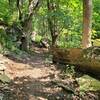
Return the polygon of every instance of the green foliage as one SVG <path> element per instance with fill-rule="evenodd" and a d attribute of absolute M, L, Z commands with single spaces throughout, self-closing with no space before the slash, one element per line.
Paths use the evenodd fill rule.
<path fill-rule="evenodd" d="M 74 71 L 75 66 L 71 65 L 66 65 L 66 67 L 63 73 L 64 75 L 65 73 L 65 76 L 71 77 L 75 76 L 75 69 Z"/>
<path fill-rule="evenodd" d="M 17 20 L 18 15 L 14 6 L 15 5 L 9 6 L 9 5 L 7 1 L 8 0 L 1 0 L 0 3 L 0 20 L 2 20 L 6 22 L 7 23 L 12 24 L 13 21 Z"/>
<path fill-rule="evenodd" d="M 90 91 L 94 90 L 92 91 L 100 90 L 100 81 L 97 80 L 87 75 L 85 75 L 79 78 L 77 78 L 77 80 L 80 86 L 80 91 L 89 91 L 90 89 Z"/>
<path fill-rule="evenodd" d="M 36 39 L 35 40 L 36 42 L 40 42 L 40 41 L 42 38 L 42 36 L 38 35 L 36 35 Z"/>
<path fill-rule="evenodd" d="M 57 40 L 57 44 L 62 47 L 69 47 L 71 48 L 76 47 L 80 47 L 82 34 L 82 15 L 83 9 L 82 0 L 67 0 L 69 1 L 63 0 L 50 0 L 54 3 L 53 4 L 57 5 L 57 9 L 55 11 L 49 12 L 48 11 L 47 4 L 47 0 L 44 0 L 40 2 L 40 6 L 39 9 L 34 11 L 34 13 L 32 27 L 33 25 L 32 30 L 37 32 L 38 34 L 36 37 L 36 41 L 40 41 L 42 37 L 46 37 L 50 39 L 51 41 L 50 31 L 48 27 L 49 27 L 48 22 L 48 17 L 55 18 L 55 20 L 57 23 L 56 27 L 59 33 L 59 36 Z M 10 6 L 8 0 L 1 0 L 0 3 L 0 20 L 4 21 L 7 23 L 11 24 L 15 22 L 15 23 L 17 22 L 20 27 L 20 21 L 18 18 L 18 7 L 16 4 L 16 0 L 10 0 Z M 100 9 L 100 0 L 93 0 L 93 26 L 92 33 L 93 33 L 92 37 L 93 39 L 100 38 Z M 10 40 L 14 38 L 14 36 L 10 37 L 4 35 L 6 34 L 1 34 L 0 36 L 0 40 L 3 45 L 10 49 L 12 44 L 14 43 Z M 23 2 L 19 4 L 19 6 L 21 10 L 23 18 L 26 18 L 28 13 L 28 4 L 29 4 L 28 0 L 24 0 Z M 6 42 L 8 43 L 4 43 L 4 41 Z M 1 31 L 0 33 L 2 33 Z M 17 32 L 16 34 L 18 34 Z"/>
<path fill-rule="evenodd" d="M 65 32 L 65 33 L 60 34 L 58 41 L 58 45 L 62 47 L 68 48 L 79 47 L 80 47 L 81 42 L 80 44 L 81 39 L 81 35 L 76 32 L 72 33 L 71 30 L 69 33 Z"/>
<path fill-rule="evenodd" d="M 17 42 L 16 44 L 13 40 L 13 37 L 7 34 L 4 29 L 0 28 L 0 43 L 1 47 L 0 50 L 3 54 L 4 53 L 8 50 L 16 52 L 18 51 L 17 46 Z"/>
<path fill-rule="evenodd" d="M 100 38 L 100 0 L 94 0 L 93 3 L 94 4 L 93 9 L 93 30 L 94 34 L 93 32 L 93 38 Z"/>
<path fill-rule="evenodd" d="M 93 44 L 93 46 L 100 46 L 100 39 L 94 39 L 96 40 L 92 40 Z"/>

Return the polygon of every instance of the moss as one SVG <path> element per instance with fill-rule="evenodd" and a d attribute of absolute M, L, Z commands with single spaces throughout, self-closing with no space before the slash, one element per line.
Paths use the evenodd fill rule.
<path fill-rule="evenodd" d="M 77 80 L 80 86 L 80 90 L 83 91 L 87 91 L 91 90 L 95 91 L 100 90 L 100 81 L 93 78 L 87 75 L 85 75 L 79 78 L 77 78 Z"/>

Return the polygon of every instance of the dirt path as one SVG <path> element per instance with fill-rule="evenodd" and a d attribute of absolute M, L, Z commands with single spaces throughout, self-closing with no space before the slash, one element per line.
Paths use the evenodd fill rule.
<path fill-rule="evenodd" d="M 19 60 L 15 58 L 11 57 L 1 57 L 2 61 L 4 60 L 6 66 L 6 70 L 5 72 L 12 80 L 12 84 L 10 84 L 11 92 L 12 90 L 15 94 L 15 96 L 16 100 L 56 100 L 56 98 L 61 98 L 59 97 L 60 95 L 62 96 L 60 93 L 61 89 L 56 87 L 52 86 L 51 81 L 52 80 L 56 78 L 57 78 L 57 74 L 61 72 L 55 68 L 57 67 L 53 66 L 55 65 L 51 65 L 47 63 L 46 62 L 46 58 L 44 53 L 42 52 L 36 52 L 32 58 L 28 57 L 21 59 L 22 61 Z M 13 99 L 9 98 L 12 100 L 14 100 L 14 96 Z"/>
<path fill-rule="evenodd" d="M 53 83 L 51 82 L 54 80 L 59 80 L 59 79 L 65 82 L 65 86 L 67 85 L 73 87 L 74 89 L 76 84 L 77 86 L 77 83 L 74 83 L 75 80 L 69 78 L 61 79 L 59 75 L 61 74 L 61 68 L 60 68 L 54 65 L 49 63 L 50 61 L 49 56 L 48 58 L 48 53 L 43 51 L 40 52 L 40 50 L 36 50 L 36 53 L 34 53 L 34 56 L 27 55 L 21 54 L 21 56 L 15 55 L 9 55 L 11 56 L 5 55 L 7 56 L 0 55 L 0 63 L 3 63 L 6 67 L 5 74 L 12 80 L 8 87 L 3 93 L 5 94 L 5 98 L 7 98 L 3 100 L 100 100 L 94 94 L 94 92 L 92 95 L 90 91 L 89 94 L 84 95 L 83 98 L 84 99 L 80 99 L 80 97 L 72 94 L 63 90 L 61 87 L 59 87 Z M 0 98 L 1 98 L 2 92 L 0 89 Z M 64 66 L 60 66 L 62 67 Z M 96 98 L 98 99 L 95 99 Z M 1 100 L 3 99 L 0 99 Z"/>

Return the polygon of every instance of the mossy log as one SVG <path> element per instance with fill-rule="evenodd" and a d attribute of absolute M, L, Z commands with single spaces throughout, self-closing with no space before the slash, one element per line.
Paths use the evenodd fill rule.
<path fill-rule="evenodd" d="M 76 48 L 65 49 L 61 48 L 54 47 L 52 48 L 51 49 L 53 56 L 53 62 L 57 63 L 70 64 L 76 66 L 77 66 L 78 69 L 88 72 L 98 75 L 100 75 L 100 47 L 90 47 L 86 49 Z"/>

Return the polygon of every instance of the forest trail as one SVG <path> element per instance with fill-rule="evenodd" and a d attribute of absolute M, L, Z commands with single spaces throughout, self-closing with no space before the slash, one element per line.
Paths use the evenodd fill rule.
<path fill-rule="evenodd" d="M 27 57 L 20 59 L 21 60 L 11 57 L 13 56 L 3 57 L 1 54 L 0 59 L 2 61 L 3 61 L 6 67 L 6 68 L 5 72 L 7 76 L 11 79 L 12 79 L 12 83 L 10 84 L 10 88 L 13 93 L 15 93 L 15 95 L 9 99 L 14 100 L 15 97 L 16 99 L 17 100 L 55 100 L 57 97 L 54 97 L 57 95 L 58 97 L 59 98 L 58 94 L 61 95 L 59 92 L 61 91 L 61 89 L 52 85 L 51 82 L 53 79 L 57 78 L 57 74 L 61 72 L 60 71 L 56 69 L 57 68 L 53 65 L 48 63 L 46 63 L 46 55 L 43 51 L 41 52 L 37 50 L 35 54 L 34 52 L 34 56 Z"/>
<path fill-rule="evenodd" d="M 49 58 L 51 58 L 48 56 L 50 56 L 46 50 L 44 50 L 36 49 L 33 55 L 25 54 L 21 54 L 20 58 L 18 55 L 10 55 L 2 56 L 4 55 L 0 54 L 0 63 L 1 64 L 5 65 L 6 69 L 5 68 L 5 73 L 11 80 L 11 81 L 8 86 L 1 89 L 1 82 L 0 85 L 0 99 L 2 94 L 6 99 L 4 100 L 100 100 L 98 99 L 94 99 L 97 98 L 100 96 L 98 93 L 94 92 L 87 92 L 82 98 L 84 99 L 80 99 L 80 96 L 79 96 L 68 91 L 61 86 L 61 83 L 60 86 L 54 83 L 54 81 L 62 83 L 66 86 L 71 87 L 76 90 L 79 89 L 79 86 L 75 79 L 69 77 L 65 77 L 62 73 L 64 70 L 64 66 L 54 65 L 52 64 Z M 97 96 L 93 95 L 96 94 Z M 0 100 L 2 100 L 1 98 Z"/>

